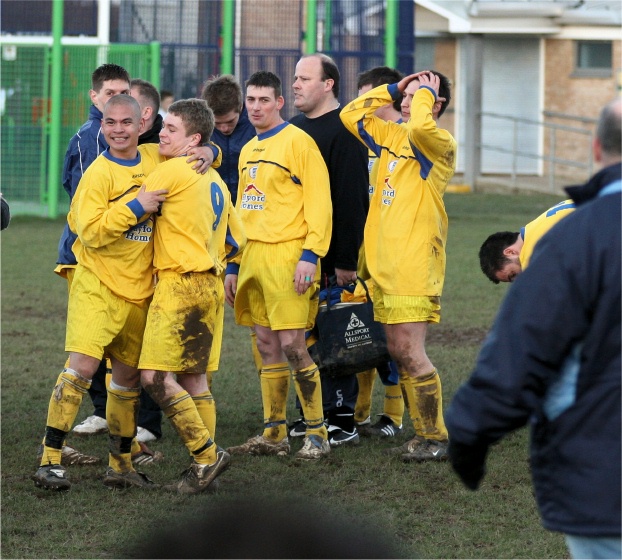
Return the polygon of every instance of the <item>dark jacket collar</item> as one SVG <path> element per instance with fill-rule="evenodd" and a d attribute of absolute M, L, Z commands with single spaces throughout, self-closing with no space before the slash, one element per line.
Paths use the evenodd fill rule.
<path fill-rule="evenodd" d="M 586 184 L 566 187 L 565 190 L 575 202 L 577 206 L 597 196 L 601 190 L 610 184 L 621 179 L 622 169 L 622 163 L 617 163 L 604 168 L 590 178 Z"/>
<path fill-rule="evenodd" d="M 159 133 L 162 128 L 163 122 L 162 115 L 158 114 L 151 129 L 150 129 L 139 136 L 139 145 L 150 143 L 159 143 Z"/>

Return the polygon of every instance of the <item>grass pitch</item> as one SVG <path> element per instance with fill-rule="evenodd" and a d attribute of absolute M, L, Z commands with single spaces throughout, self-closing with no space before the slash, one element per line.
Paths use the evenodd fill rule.
<path fill-rule="evenodd" d="M 503 440 L 490 452 L 487 477 L 478 493 L 465 489 L 447 464 L 406 464 L 382 454 L 382 450 L 412 437 L 412 424 L 404 418 L 405 430 L 395 443 L 363 439 L 358 447 L 337 449 L 322 464 L 296 465 L 292 459 L 235 457 L 216 494 L 183 497 L 162 492 L 109 491 L 100 482 L 104 466 L 69 468 L 73 489 L 63 495 L 36 489 L 30 477 L 36 469 L 36 449 L 43 435 L 50 392 L 66 358 L 63 350 L 67 293 L 66 282 L 52 273 L 63 222 L 17 217 L 0 236 L 2 255 L 2 362 L 1 393 L 2 479 L 2 558 L 130 558 L 152 531 L 161 531 L 187 515 L 207 517 L 233 501 L 244 499 L 268 504 L 271 497 L 286 496 L 302 503 L 311 501 L 328 512 L 337 513 L 344 523 L 366 534 L 377 532 L 394 543 L 389 556 L 411 558 L 567 558 L 562 536 L 542 530 L 534 502 L 527 459 L 527 433 L 523 430 Z M 479 247 L 488 234 L 501 230 L 515 231 L 562 198 L 544 195 L 450 194 L 445 196 L 449 219 L 448 260 L 441 323 L 429 328 L 428 353 L 442 376 L 445 405 L 470 373 L 479 348 L 507 287 L 493 285 L 480 272 L 477 257 Z M 221 368 L 214 378 L 213 391 L 218 407 L 217 443 L 224 447 L 240 443 L 260 432 L 262 420 L 261 395 L 251 356 L 248 330 L 236 326 L 228 309 Z M 167 420 L 163 419 L 164 437 L 152 446 L 165 454 L 164 463 L 144 470 L 159 483 L 171 483 L 189 463 L 188 455 Z M 107 437 L 73 438 L 68 442 L 86 452 L 106 458 Z M 381 384 L 376 382 L 373 413 L 381 412 Z M 271 525 L 268 506 L 264 514 L 266 531 L 287 531 Z M 88 416 L 92 409 L 86 399 L 76 422 Z M 292 387 L 289 411 L 290 420 L 295 418 Z M 231 527 L 231 540 L 239 539 L 239 527 Z M 293 453 L 301 442 L 293 441 Z M 259 545 L 255 557 L 262 557 Z"/>

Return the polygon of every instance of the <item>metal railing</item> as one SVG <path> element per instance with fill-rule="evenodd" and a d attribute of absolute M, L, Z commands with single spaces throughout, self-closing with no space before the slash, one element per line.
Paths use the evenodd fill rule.
<path fill-rule="evenodd" d="M 497 119 L 508 123 L 512 130 L 511 139 L 511 145 L 494 145 L 482 142 L 479 146 L 481 152 L 489 151 L 511 155 L 511 162 L 509 173 L 512 187 L 518 188 L 519 164 L 519 158 L 533 159 L 548 164 L 548 169 L 541 176 L 548 176 L 548 186 L 550 191 L 555 191 L 558 165 L 586 171 L 586 177 L 592 176 L 594 164 L 591 149 L 580 149 L 579 159 L 572 156 L 578 149 L 568 145 L 568 137 L 565 138 L 564 145 L 560 146 L 558 139 L 558 133 L 563 133 L 569 135 L 578 135 L 587 139 L 587 145 L 591 147 L 596 119 L 551 112 L 544 112 L 543 116 L 569 121 L 578 121 L 591 128 L 583 128 L 579 127 L 488 112 L 481 112 L 482 122 L 484 118 Z M 520 125 L 536 126 L 540 129 L 538 133 L 539 141 L 533 145 L 538 146 L 538 151 L 528 151 L 520 148 Z"/>

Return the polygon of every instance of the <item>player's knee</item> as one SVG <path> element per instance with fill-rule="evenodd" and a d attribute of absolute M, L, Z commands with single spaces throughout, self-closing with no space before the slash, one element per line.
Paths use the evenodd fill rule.
<path fill-rule="evenodd" d="M 285 355 L 288 361 L 294 369 L 300 369 L 304 363 L 308 361 L 308 352 L 305 346 L 302 346 L 293 341 L 289 343 L 285 343 L 281 345 L 281 349 Z"/>

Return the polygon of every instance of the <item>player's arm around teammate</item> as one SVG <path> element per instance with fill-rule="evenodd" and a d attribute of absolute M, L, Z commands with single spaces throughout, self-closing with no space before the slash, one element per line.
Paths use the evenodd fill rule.
<path fill-rule="evenodd" d="M 167 488 L 180 493 L 191 494 L 205 491 L 219 474 L 229 465 L 229 455 L 215 444 L 216 408 L 206 377 L 212 352 L 214 340 L 220 340 L 224 294 L 221 275 L 227 258 L 231 258 L 243 249 L 245 238 L 241 224 L 232 206 L 228 189 L 215 171 L 211 170 L 205 175 L 195 174 L 185 161 L 189 151 L 211 135 L 214 125 L 213 115 L 205 101 L 197 99 L 175 101 L 169 108 L 160 137 L 160 153 L 166 159 L 147 180 L 148 190 L 166 188 L 168 195 L 158 216 L 154 240 L 154 265 L 158 280 L 148 314 L 139 366 L 142 384 L 170 420 L 194 460 L 180 480 Z"/>

